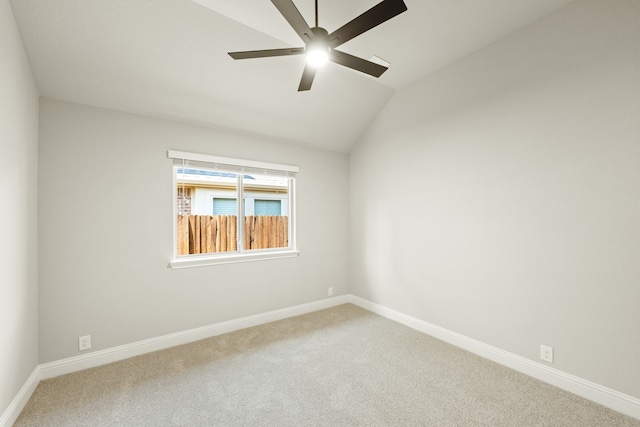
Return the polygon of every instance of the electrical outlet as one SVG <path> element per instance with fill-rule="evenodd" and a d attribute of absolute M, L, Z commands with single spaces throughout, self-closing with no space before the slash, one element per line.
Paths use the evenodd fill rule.
<path fill-rule="evenodd" d="M 82 336 L 78 338 L 78 345 L 79 351 L 83 351 L 91 349 L 91 335 L 85 335 L 87 336 Z"/>
<path fill-rule="evenodd" d="M 550 363 L 553 363 L 553 348 L 549 346 L 544 345 L 540 345 L 540 359 Z"/>
<path fill-rule="evenodd" d="M 333 287 L 329 287 L 328 290 L 328 296 L 333 296 Z"/>

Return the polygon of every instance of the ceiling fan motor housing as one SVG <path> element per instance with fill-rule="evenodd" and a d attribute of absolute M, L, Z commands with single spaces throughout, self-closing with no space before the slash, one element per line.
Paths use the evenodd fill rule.
<path fill-rule="evenodd" d="M 310 28 L 313 35 L 311 38 L 311 42 L 312 41 L 319 39 L 323 39 L 324 40 L 328 35 L 329 34 L 327 30 L 321 27 L 314 27 Z"/>

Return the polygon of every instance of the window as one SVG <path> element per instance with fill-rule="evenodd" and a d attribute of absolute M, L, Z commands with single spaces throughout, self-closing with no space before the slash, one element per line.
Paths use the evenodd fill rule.
<path fill-rule="evenodd" d="M 298 170 L 295 166 L 282 165 L 169 150 L 168 157 L 173 159 L 174 255 L 170 265 L 175 268 L 293 256 L 298 254 L 295 242 L 295 175 Z"/>
<path fill-rule="evenodd" d="M 255 215 L 281 215 L 282 213 L 281 205 L 281 201 L 277 200 L 255 200 L 254 205 Z"/>
<path fill-rule="evenodd" d="M 237 201 L 234 197 L 233 199 L 229 198 L 213 198 L 213 215 L 237 215 Z"/>

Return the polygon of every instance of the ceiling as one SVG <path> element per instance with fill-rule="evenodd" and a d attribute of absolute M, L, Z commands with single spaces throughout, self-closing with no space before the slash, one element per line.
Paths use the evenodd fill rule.
<path fill-rule="evenodd" d="M 375 118 L 396 90 L 536 20 L 574 0 L 405 0 L 408 11 L 344 44 L 340 50 L 367 59 L 375 55 L 390 62 L 390 69 L 377 79 L 331 63 L 319 70 L 310 92 L 296 92 L 304 65 L 304 56 L 294 56 L 233 61 L 226 53 L 230 51 L 256 50 L 304 45 L 269 0 L 10 0 L 40 93 L 44 96 L 150 116 L 240 131 L 346 153 Z M 330 32 L 377 4 L 380 0 L 319 0 L 319 24 Z M 314 20 L 314 0 L 293 0 L 311 27 Z"/>

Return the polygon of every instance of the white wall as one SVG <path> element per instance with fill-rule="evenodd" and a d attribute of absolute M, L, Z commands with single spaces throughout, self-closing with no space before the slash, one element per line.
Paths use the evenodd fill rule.
<path fill-rule="evenodd" d="M 540 343 L 555 347 L 555 368 L 640 398 L 640 129 L 640 2 L 636 0 L 587 0 L 576 2 L 398 92 L 351 154 L 351 293 L 510 352 L 538 361 Z"/>
<path fill-rule="evenodd" d="M 0 223 L 2 227 L 0 250 L 0 417 L 38 364 L 37 293 L 37 160 L 38 138 L 38 94 L 9 3 L 3 0 L 0 5 L 0 197 L 2 201 L 0 212 Z"/>
<path fill-rule="evenodd" d="M 347 293 L 347 253 L 348 157 L 343 154 L 300 147 L 280 142 L 42 98 L 41 102 L 39 199 L 40 227 L 40 363 L 49 362 L 78 354 L 77 337 L 91 333 L 94 351 L 197 327 L 322 299 L 327 296 L 327 287 L 332 286 L 336 295 Z M 176 270 L 166 268 L 172 252 L 172 162 L 167 157 L 167 149 L 180 150 L 300 166 L 297 182 L 297 228 L 300 257 Z"/>

